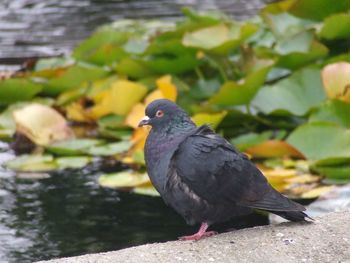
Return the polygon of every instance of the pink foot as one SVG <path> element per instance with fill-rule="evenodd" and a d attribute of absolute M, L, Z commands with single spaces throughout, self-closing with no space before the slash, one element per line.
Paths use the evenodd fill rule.
<path fill-rule="evenodd" d="M 210 231 L 206 232 L 202 234 L 201 235 L 197 233 L 192 235 L 187 236 L 183 236 L 179 237 L 179 240 L 186 241 L 192 240 L 196 241 L 202 238 L 207 237 L 208 237 L 218 234 L 216 231 Z"/>
<path fill-rule="evenodd" d="M 179 237 L 179 240 L 186 240 L 186 241 L 190 240 L 194 240 L 196 241 L 204 237 L 208 237 L 216 234 L 218 233 L 214 231 L 210 231 L 206 232 L 207 228 L 209 227 L 207 223 L 202 223 L 198 232 L 194 234 L 189 236 L 185 236 Z"/>

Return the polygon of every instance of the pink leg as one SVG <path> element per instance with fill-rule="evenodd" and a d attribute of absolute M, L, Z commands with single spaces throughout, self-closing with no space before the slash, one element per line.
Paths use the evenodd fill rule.
<path fill-rule="evenodd" d="M 206 232 L 207 228 L 209 227 L 207 223 L 203 222 L 205 223 L 202 223 L 198 232 L 194 234 L 189 236 L 185 236 L 179 237 L 179 240 L 194 240 L 196 241 L 204 237 L 208 237 L 216 234 L 218 233 L 214 231 L 210 231 Z"/>

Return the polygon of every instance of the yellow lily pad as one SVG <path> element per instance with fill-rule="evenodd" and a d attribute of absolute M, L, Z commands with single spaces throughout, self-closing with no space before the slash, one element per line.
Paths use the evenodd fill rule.
<path fill-rule="evenodd" d="M 304 198 L 310 199 L 319 197 L 319 196 L 324 194 L 327 193 L 333 189 L 334 189 L 335 186 L 321 186 L 313 189 L 302 194 L 301 197 Z"/>
<path fill-rule="evenodd" d="M 73 131 L 68 125 L 64 117 L 52 108 L 45 105 L 34 103 L 13 112 L 13 117 L 16 124 L 16 130 L 21 133 L 27 137 L 37 145 L 47 145 L 53 142 L 58 141 L 66 140 L 74 137 Z"/>
<path fill-rule="evenodd" d="M 140 173 L 128 171 L 123 171 L 119 172 L 110 174 L 106 174 L 99 177 L 98 181 L 100 185 L 104 187 L 115 188 L 131 188 L 143 185 L 149 183 L 149 178 L 147 174 L 147 173 L 140 174 Z"/>

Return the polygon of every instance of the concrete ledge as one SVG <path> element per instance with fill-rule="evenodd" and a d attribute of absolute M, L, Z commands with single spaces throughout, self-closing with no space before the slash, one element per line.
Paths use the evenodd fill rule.
<path fill-rule="evenodd" d="M 331 213 L 316 219 L 315 223 L 283 223 L 278 225 L 274 225 L 245 229 L 222 234 L 194 242 L 192 241 L 172 241 L 164 243 L 157 243 L 138 246 L 111 252 L 95 254 L 91 254 L 75 257 L 50 260 L 44 262 L 57 263 L 102 262 L 141 263 L 156 262 L 154 263 L 191 262 L 233 262 L 237 263 L 268 262 L 288 263 L 305 262 L 350 262 L 350 210 L 339 212 Z"/>

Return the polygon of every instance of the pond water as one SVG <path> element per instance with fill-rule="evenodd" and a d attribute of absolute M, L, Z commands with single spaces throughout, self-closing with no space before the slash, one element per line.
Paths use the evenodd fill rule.
<path fill-rule="evenodd" d="M 119 249 L 149 242 L 156 242 L 174 240 L 181 235 L 194 233 L 198 226 L 192 227 L 186 225 L 183 219 L 163 203 L 162 198 L 142 196 L 100 187 L 97 182 L 97 177 L 101 169 L 100 164 L 78 171 L 52 173 L 49 178 L 37 180 L 20 179 L 12 172 L 0 167 L 0 262 L 31 262 L 46 259 Z M 220 231 L 224 231 L 251 226 L 267 224 L 269 219 L 261 215 L 252 215 L 247 217 L 220 225 L 212 227 Z M 13 157 L 6 144 L 1 144 L 0 160 L 3 162 Z"/>
<path fill-rule="evenodd" d="M 34 57 L 56 56 L 68 53 L 76 44 L 89 35 L 100 25 L 123 18 L 175 19 L 181 15 L 181 7 L 190 6 L 198 10 L 221 10 L 239 20 L 256 13 L 266 2 L 271 2 L 272 0 L 151 0 L 144 1 L 140 0 L 26 0 L 0 0 L 0 70 L 17 68 L 26 59 Z"/>

